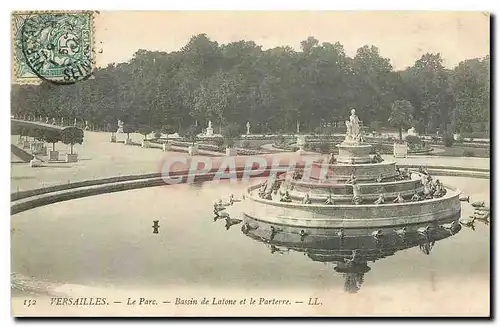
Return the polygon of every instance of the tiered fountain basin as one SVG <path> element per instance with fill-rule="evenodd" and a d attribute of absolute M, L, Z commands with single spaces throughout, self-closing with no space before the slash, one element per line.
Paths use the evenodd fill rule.
<path fill-rule="evenodd" d="M 396 166 L 396 162 L 365 163 L 359 163 L 357 164 L 345 163 L 327 164 L 320 161 L 312 163 L 312 170 L 309 177 L 314 180 L 323 180 L 325 176 L 329 179 L 333 179 L 339 181 L 343 181 L 348 180 L 353 173 L 354 173 L 358 181 L 375 181 L 380 176 L 385 180 L 394 180 L 397 175 Z"/>
<path fill-rule="evenodd" d="M 368 144 L 343 142 L 343 143 L 337 145 L 338 149 L 339 149 L 338 162 L 343 163 L 367 163 L 371 161 L 370 153 L 372 146 Z"/>
<path fill-rule="evenodd" d="M 453 221 L 460 214 L 461 208 L 459 197 L 460 191 L 447 185 L 447 193 L 442 197 L 419 201 L 410 201 L 402 203 L 368 204 L 341 204 L 329 205 L 313 203 L 309 204 L 279 202 L 278 198 L 271 200 L 262 199 L 257 195 L 260 184 L 249 187 L 246 194 L 246 208 L 244 214 L 245 218 L 270 223 L 276 225 L 284 225 L 309 228 L 380 228 L 414 224 L 431 223 L 444 223 Z"/>
<path fill-rule="evenodd" d="M 349 184 L 329 183 L 306 182 L 298 180 L 292 180 L 289 184 L 293 187 L 289 192 L 291 198 L 299 200 L 303 199 L 306 194 L 309 194 L 310 198 L 313 203 L 318 202 L 324 203 L 326 199 L 330 194 L 334 201 L 346 201 L 351 202 L 353 195 L 353 186 Z M 366 201 L 372 200 L 372 202 L 378 198 L 380 194 L 383 194 L 387 201 L 395 198 L 400 194 L 404 197 L 410 197 L 415 193 L 423 192 L 424 188 L 422 184 L 421 180 L 402 180 L 400 181 L 394 181 L 375 183 L 358 183 L 359 190 L 362 195 L 362 198 Z"/>

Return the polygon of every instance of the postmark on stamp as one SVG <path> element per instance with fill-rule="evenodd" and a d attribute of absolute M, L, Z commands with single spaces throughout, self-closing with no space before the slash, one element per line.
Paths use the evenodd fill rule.
<path fill-rule="evenodd" d="M 45 80 L 57 84 L 71 84 L 89 78 L 92 74 L 95 62 L 93 56 L 93 25 L 94 11 L 63 12 L 46 11 L 48 12 L 14 12 L 12 16 L 14 78 L 17 83 L 30 83 Z"/>

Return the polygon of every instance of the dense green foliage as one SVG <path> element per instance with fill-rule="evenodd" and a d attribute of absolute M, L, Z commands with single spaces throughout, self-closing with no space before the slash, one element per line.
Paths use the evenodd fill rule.
<path fill-rule="evenodd" d="M 73 145 L 76 144 L 82 144 L 83 142 L 84 137 L 84 133 L 82 129 L 72 127 L 68 127 L 64 129 L 60 132 L 61 137 L 61 141 L 65 144 L 69 144 L 70 146 L 70 153 L 73 154 Z"/>
<path fill-rule="evenodd" d="M 75 118 L 86 120 L 99 129 L 116 130 L 116 123 L 119 118 L 134 131 L 140 126 L 151 126 L 155 131 L 159 129 L 181 133 L 194 124 L 205 127 L 209 119 L 219 127 L 234 122 L 242 132 L 247 121 L 251 123 L 251 133 L 282 132 L 295 132 L 298 120 L 302 132 L 322 131 L 325 124 L 337 121 L 342 128 L 351 108 L 355 108 L 361 120 L 373 129 L 390 126 L 389 119 L 395 108 L 400 112 L 402 103 L 404 115 L 397 115 L 391 122 L 399 129 L 413 124 L 419 133 L 452 132 L 489 132 L 490 98 L 490 57 L 463 61 L 453 69 L 444 68 L 440 54 L 425 54 L 410 67 L 403 71 L 395 71 L 387 58 L 381 57 L 376 46 L 361 46 L 353 58 L 347 56 L 341 43 L 321 43 L 312 36 L 302 42 L 302 51 L 295 51 L 289 47 L 278 47 L 264 51 L 252 41 L 242 41 L 221 45 L 202 34 L 192 37 L 180 51 L 168 53 L 154 51 L 138 50 L 129 62 L 109 65 L 95 71 L 94 78 L 66 86 L 54 85 L 44 82 L 40 85 L 14 85 L 12 91 L 12 114 L 61 118 L 71 122 Z M 411 121 L 398 119 L 411 117 Z"/>

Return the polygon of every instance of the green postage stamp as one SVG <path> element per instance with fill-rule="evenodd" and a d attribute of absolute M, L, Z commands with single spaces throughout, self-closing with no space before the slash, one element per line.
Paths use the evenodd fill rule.
<path fill-rule="evenodd" d="M 94 67 L 93 47 L 94 11 L 68 11 L 64 12 L 52 11 L 27 11 L 25 12 L 13 12 L 12 17 L 13 59 L 13 68 L 14 82 L 22 84 L 27 83 L 36 83 L 44 80 L 58 84 L 70 84 L 90 77 Z"/>

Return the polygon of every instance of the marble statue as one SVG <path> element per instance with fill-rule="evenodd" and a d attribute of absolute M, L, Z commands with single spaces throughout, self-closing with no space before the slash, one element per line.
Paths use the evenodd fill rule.
<path fill-rule="evenodd" d="M 47 116 L 46 115 L 45 123 L 47 124 L 51 123 L 49 121 L 49 117 Z"/>
<path fill-rule="evenodd" d="M 123 133 L 123 129 L 124 123 L 120 120 L 119 119 L 117 123 L 118 125 L 117 133 Z"/>
<path fill-rule="evenodd" d="M 295 132 L 300 133 L 300 123 L 301 122 L 297 121 L 297 126 L 296 124 L 297 128 L 297 131 Z"/>
<path fill-rule="evenodd" d="M 64 126 L 64 119 L 62 116 L 61 121 L 61 126 Z"/>
<path fill-rule="evenodd" d="M 251 128 L 250 122 L 247 122 L 246 127 L 247 129 L 246 134 L 249 135 L 250 133 L 250 126 Z"/>
<path fill-rule="evenodd" d="M 77 118 L 74 118 L 74 122 L 73 126 L 76 127 L 77 125 Z"/>
<path fill-rule="evenodd" d="M 56 120 L 54 117 L 52 120 L 52 124 L 55 125 L 56 125 Z"/>
<path fill-rule="evenodd" d="M 211 129 L 212 127 L 212 123 L 210 120 L 208 123 L 208 129 Z"/>
<path fill-rule="evenodd" d="M 361 142 L 362 139 L 361 134 L 360 120 L 359 119 L 355 112 L 355 109 L 351 109 L 351 114 L 348 121 L 345 122 L 347 128 L 345 141 L 350 142 Z"/>

